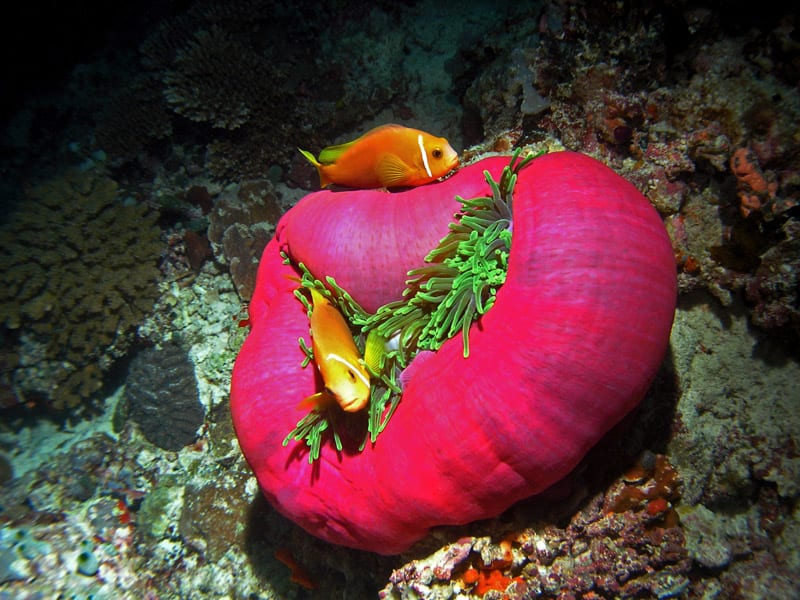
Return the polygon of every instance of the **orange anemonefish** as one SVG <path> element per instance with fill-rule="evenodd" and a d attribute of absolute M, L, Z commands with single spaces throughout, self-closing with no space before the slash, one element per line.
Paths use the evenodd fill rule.
<path fill-rule="evenodd" d="M 361 189 L 419 186 L 433 181 L 445 175 L 459 165 L 458 155 L 445 138 L 433 136 L 425 132 L 395 124 L 387 124 L 373 129 L 353 141 L 324 148 L 316 159 L 310 152 L 300 149 L 301 154 L 318 170 L 322 189 L 332 184 Z"/>
<path fill-rule="evenodd" d="M 364 365 L 348 325 L 341 313 L 316 289 L 310 288 L 312 299 L 312 311 L 310 317 L 310 325 L 314 358 L 326 389 L 310 396 L 299 405 L 304 408 L 321 408 L 334 399 L 345 412 L 357 412 L 367 405 L 370 395 L 370 377 Z"/>

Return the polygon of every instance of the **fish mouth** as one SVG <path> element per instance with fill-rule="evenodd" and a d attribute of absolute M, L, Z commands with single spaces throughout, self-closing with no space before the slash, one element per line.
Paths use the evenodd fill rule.
<path fill-rule="evenodd" d="M 455 151 L 451 149 L 452 155 L 448 156 L 447 165 L 448 171 L 452 171 L 452 170 L 457 168 L 460 164 L 460 159 L 458 155 Z"/>
<path fill-rule="evenodd" d="M 354 397 L 343 403 L 339 406 L 346 412 L 356 412 L 360 410 L 365 406 L 366 402 L 364 399 L 358 397 Z"/>
<path fill-rule="evenodd" d="M 445 172 L 437 179 L 440 181 L 447 179 L 452 176 L 456 173 L 457 169 L 460 165 L 460 160 L 457 155 L 453 159 L 446 163 Z"/>

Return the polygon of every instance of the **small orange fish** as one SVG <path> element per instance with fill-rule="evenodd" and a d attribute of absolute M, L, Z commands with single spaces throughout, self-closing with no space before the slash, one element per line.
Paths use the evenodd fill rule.
<path fill-rule="evenodd" d="M 364 366 L 350 330 L 343 316 L 320 292 L 311 287 L 312 305 L 310 325 L 314 358 L 326 389 L 305 399 L 301 404 L 302 407 L 323 407 L 332 397 L 345 412 L 357 412 L 367 405 L 370 394 L 370 376 Z"/>
<path fill-rule="evenodd" d="M 279 548 L 274 551 L 275 558 L 280 561 L 288 567 L 290 571 L 290 581 L 291 581 L 307 589 L 312 590 L 317 588 L 317 584 L 302 566 L 294 558 L 293 554 L 287 549 L 283 548 Z"/>
<path fill-rule="evenodd" d="M 445 138 L 437 137 L 422 131 L 395 124 L 387 124 L 373 129 L 351 142 L 327 147 L 321 151 L 318 158 L 309 152 L 299 148 L 301 153 L 319 171 L 320 185 L 323 189 L 331 184 L 362 189 L 419 186 L 433 181 L 445 175 L 459 165 L 458 155 Z"/>

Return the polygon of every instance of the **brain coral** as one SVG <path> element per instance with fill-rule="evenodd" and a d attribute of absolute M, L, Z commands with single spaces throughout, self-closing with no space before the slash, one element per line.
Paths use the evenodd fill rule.
<path fill-rule="evenodd" d="M 304 369 L 297 339 L 308 334 L 308 315 L 294 294 L 296 269 L 282 260 L 282 251 L 320 278 L 331 276 L 368 310 L 400 298 L 409 269 L 421 266 L 423 257 L 445 233 L 457 207 L 455 194 L 468 198 L 490 194 L 483 170 L 497 179 L 509 158 L 489 158 L 464 168 L 445 181 L 394 194 L 373 190 L 316 193 L 305 197 L 283 217 L 263 255 L 249 312 L 252 329 L 236 361 L 232 377 L 231 408 L 239 443 L 267 498 L 277 509 L 315 535 L 333 542 L 383 553 L 402 552 L 434 525 L 461 524 L 499 514 L 518 500 L 542 491 L 569 473 L 592 446 L 639 403 L 657 371 L 667 347 L 676 299 L 676 266 L 669 239 L 657 212 L 632 185 L 594 159 L 568 151 L 536 158 L 519 176 L 513 198 L 513 231 L 507 277 L 492 307 L 469 330 L 469 358 L 464 358 L 462 333 L 446 341 L 435 353 L 418 353 L 401 377 L 404 387 L 396 412 L 375 444 L 367 443 L 362 452 L 349 439 L 339 452 L 332 443 L 323 443 L 317 463 L 309 464 L 304 445 L 282 442 L 303 414 L 296 405 L 320 387 L 314 369 Z"/>
<path fill-rule="evenodd" d="M 174 344 L 168 344 L 161 348 L 148 348 L 139 353 L 131 364 L 125 390 L 130 418 L 138 425 L 143 435 L 152 443 L 164 449 L 176 451 L 193 442 L 204 419 L 204 410 L 198 399 L 198 390 L 193 365 L 185 350 Z"/>
<path fill-rule="evenodd" d="M 16 351 L 23 357 L 14 374 L 14 386 L 24 393 L 35 393 L 50 401 L 55 408 L 75 407 L 101 386 L 103 372 L 127 347 L 134 327 L 151 308 L 157 296 L 158 262 L 162 246 L 156 221 L 157 216 L 142 205 L 124 205 L 116 198 L 117 186 L 113 180 L 87 172 L 72 170 L 28 190 L 26 203 L 0 230 L 0 324 L 6 344 L 17 343 Z"/>

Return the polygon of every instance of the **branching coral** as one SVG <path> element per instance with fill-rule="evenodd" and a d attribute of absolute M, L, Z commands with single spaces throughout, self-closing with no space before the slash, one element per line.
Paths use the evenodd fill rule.
<path fill-rule="evenodd" d="M 151 143 L 169 136 L 172 132 L 171 118 L 161 90 L 160 82 L 153 77 L 141 76 L 135 80 L 127 87 L 110 99 L 107 109 L 100 118 L 95 133 L 97 143 L 111 158 L 112 163 L 121 164 L 132 160 Z"/>
<path fill-rule="evenodd" d="M 165 97 L 176 112 L 194 121 L 209 123 L 215 127 L 231 130 L 238 128 L 250 119 L 254 110 L 264 99 L 274 96 L 276 74 L 265 59 L 252 48 L 240 43 L 219 26 L 196 32 L 192 41 L 179 51 L 171 69 L 164 74 Z"/>
<path fill-rule="evenodd" d="M 116 197 L 116 183 L 108 178 L 78 171 L 70 171 L 29 190 L 26 204 L 0 231 L 0 325 L 18 340 L 22 366 L 15 371 L 15 383 L 19 389 L 44 395 L 56 408 L 73 407 L 82 402 L 101 385 L 102 373 L 128 345 L 133 328 L 152 306 L 157 295 L 158 261 L 161 245 L 155 214 L 142 205 L 122 205 Z"/>

